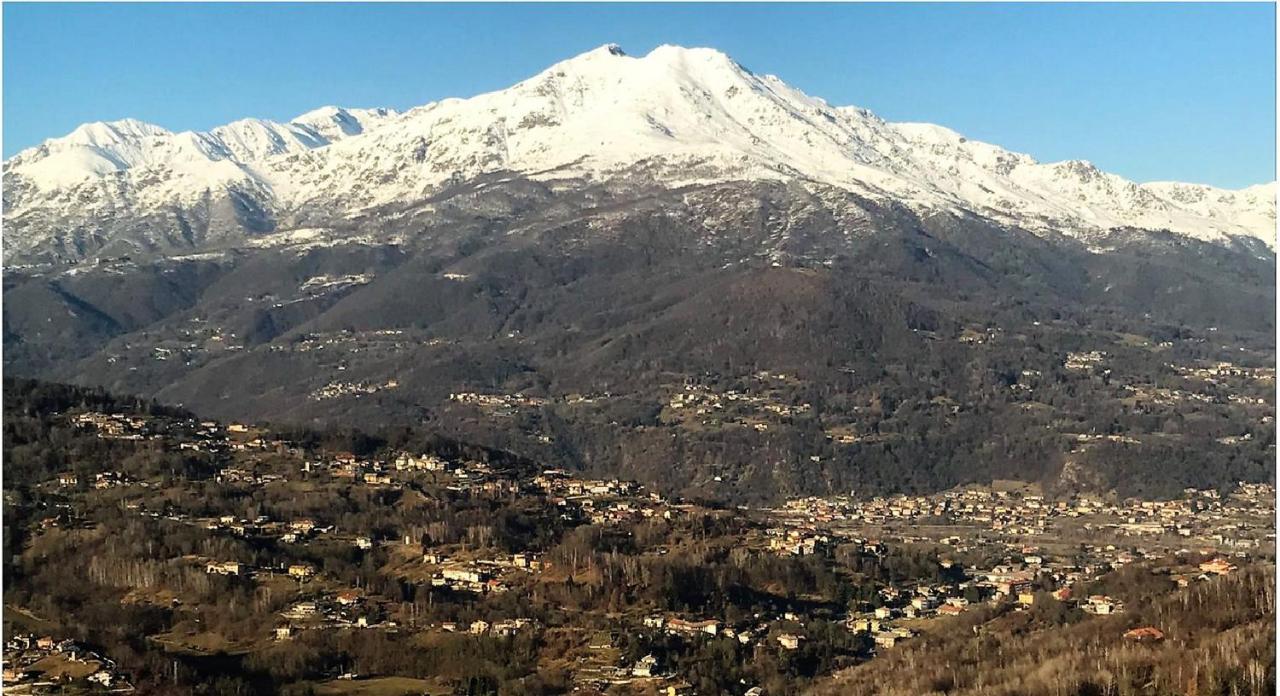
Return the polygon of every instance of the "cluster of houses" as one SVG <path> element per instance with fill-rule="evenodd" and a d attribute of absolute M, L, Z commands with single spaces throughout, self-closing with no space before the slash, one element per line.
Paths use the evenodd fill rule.
<path fill-rule="evenodd" d="M 642 693 L 651 693 L 663 696 L 692 696 L 697 692 L 691 684 L 682 678 L 668 665 L 664 665 L 656 655 L 647 654 L 630 665 L 600 661 L 580 660 L 572 675 L 575 684 L 573 693 L 600 693 L 621 688 L 626 693 L 635 693 L 637 688 Z M 592 650 L 608 650 L 612 643 L 607 634 L 603 632 L 592 640 Z M 762 696 L 762 691 L 757 688 L 745 692 L 746 696 Z"/>
<path fill-rule="evenodd" d="M 392 379 L 384 382 L 364 382 L 336 381 L 330 382 L 314 390 L 309 394 L 308 398 L 314 401 L 320 401 L 351 396 L 357 397 L 376 393 L 381 391 L 399 388 L 399 381 Z"/>
<path fill-rule="evenodd" d="M 626 524 L 654 518 L 673 519 L 692 506 L 668 503 L 660 494 L 645 491 L 637 482 L 614 479 L 600 480 L 578 478 L 561 469 L 547 469 L 530 480 L 530 487 L 546 496 L 549 504 L 557 506 L 565 518 L 584 520 L 594 524 L 609 525 Z"/>
<path fill-rule="evenodd" d="M 94 475 L 91 487 L 96 490 L 101 490 L 135 483 L 133 479 L 123 472 L 109 471 L 107 472 L 99 472 Z M 80 478 L 77 473 L 69 471 L 57 475 L 57 486 L 64 488 L 78 488 L 80 483 Z"/>
<path fill-rule="evenodd" d="M 7 638 L 5 642 L 2 679 L 5 692 L 33 694 L 64 693 L 68 685 L 78 682 L 86 687 L 108 690 L 112 692 L 126 692 L 134 690 L 125 674 L 119 671 L 114 661 L 72 640 L 57 640 L 50 636 L 37 636 L 25 633 L 18 633 Z"/>
<path fill-rule="evenodd" d="M 399 452 L 387 459 L 363 458 L 349 452 L 335 452 L 322 459 L 308 459 L 302 462 L 303 473 L 325 472 L 334 478 L 361 484 L 400 487 L 424 474 L 436 477 L 435 481 L 444 483 L 449 490 L 471 494 L 502 495 L 519 490 L 519 485 L 487 464 L 476 460 L 453 461 L 428 453 Z"/>
<path fill-rule="evenodd" d="M 547 563 L 536 554 L 526 553 L 516 553 L 503 558 L 462 561 L 451 559 L 442 554 L 429 551 L 423 555 L 423 563 L 437 567 L 430 580 L 434 587 L 447 587 L 453 590 L 477 593 L 506 592 L 510 587 L 498 576 L 507 571 L 521 571 L 529 573 L 541 571 L 547 567 Z"/>
<path fill-rule="evenodd" d="M 474 566 L 447 566 L 440 569 L 431 579 L 431 584 L 436 587 L 447 587 L 456 591 L 463 591 L 476 593 L 505 592 L 509 587 L 496 578 L 492 577 L 490 571 Z"/>
<path fill-rule="evenodd" d="M 272 344 L 270 348 L 272 352 L 309 352 L 335 349 L 344 352 L 367 352 L 376 351 L 397 352 L 418 344 L 419 342 L 406 340 L 404 330 L 353 331 L 346 329 L 333 332 L 304 334 L 294 341 L 282 344 Z"/>
<path fill-rule="evenodd" d="M 752 394 L 736 390 L 727 390 L 719 392 L 698 384 L 686 384 L 683 391 L 676 392 L 669 398 L 667 407 L 675 411 L 687 411 L 697 416 L 705 416 L 730 408 L 739 407 L 766 412 L 778 416 L 788 417 L 805 413 L 811 410 L 811 405 L 807 403 L 792 405 L 777 401 L 767 396 Z"/>
<path fill-rule="evenodd" d="M 1242 367 L 1229 362 L 1217 362 L 1212 364 L 1190 365 L 1166 363 L 1166 367 L 1187 381 L 1182 388 L 1145 383 L 1118 385 L 1141 401 L 1168 406 L 1186 402 L 1213 403 L 1229 403 L 1248 406 L 1267 406 L 1269 401 L 1264 395 L 1275 388 L 1275 367 Z M 1069 352 L 1063 364 L 1066 369 L 1078 372 L 1090 372 L 1096 368 L 1108 375 L 1112 372 L 1104 367 L 1107 356 L 1105 351 Z M 1254 396 L 1241 393 L 1235 387 L 1241 386 L 1255 392 Z M 1233 389 L 1224 395 L 1215 387 L 1228 386 Z M 1014 384 L 1014 389 L 1026 387 L 1021 384 Z"/>
<path fill-rule="evenodd" d="M 263 431 L 241 423 L 229 423 L 225 427 L 214 421 L 199 421 L 192 419 L 161 418 L 131 414 L 112 414 L 97 412 L 86 412 L 72 415 L 69 421 L 78 428 L 94 431 L 97 437 L 104 439 L 153 440 L 172 437 L 180 450 L 220 454 L 231 451 L 272 450 L 299 454 L 298 450 L 283 442 L 265 439 Z"/>
<path fill-rule="evenodd" d="M 454 402 L 475 407 L 495 415 L 513 415 L 521 409 L 541 408 L 549 402 L 546 398 L 527 395 L 521 393 L 509 394 L 484 394 L 472 392 L 450 393 L 449 399 Z"/>
<path fill-rule="evenodd" d="M 773 528 L 768 531 L 770 550 L 781 555 L 796 555 L 800 556 L 811 555 L 822 552 L 829 546 L 831 540 L 830 536 L 811 529 L 792 527 L 783 529 Z"/>
<path fill-rule="evenodd" d="M 734 424 L 750 427 L 761 432 L 768 431 L 770 421 L 780 418 L 788 418 L 809 412 L 812 407 L 809 403 L 791 404 L 776 398 L 770 393 L 757 394 L 736 390 L 717 391 L 703 385 L 690 382 L 685 384 L 682 390 L 673 392 L 667 401 L 664 417 L 668 422 L 686 421 L 703 425 L 715 425 Z"/>
<path fill-rule="evenodd" d="M 510 637 L 538 626 L 538 622 L 529 618 L 514 618 L 510 619 L 497 620 L 492 622 L 480 619 L 474 621 L 464 626 L 456 622 L 444 622 L 440 624 L 440 629 L 445 632 L 451 632 L 455 633 L 464 632 L 474 635 L 484 635 L 498 637 Z"/>
<path fill-rule="evenodd" d="M 295 636 L 298 631 L 331 628 L 368 628 L 397 629 L 397 623 L 387 618 L 388 614 L 384 601 L 367 595 L 357 590 L 343 590 L 294 602 L 279 614 L 286 622 L 275 626 L 274 634 L 275 640 L 286 640 Z"/>
<path fill-rule="evenodd" d="M 313 579 L 317 574 L 315 567 L 306 563 L 296 563 L 276 568 L 258 569 L 240 561 L 228 560 L 210 560 L 205 563 L 205 573 L 212 575 L 246 577 L 258 572 L 269 573 L 281 572 L 288 577 L 303 582 Z"/>
<path fill-rule="evenodd" d="M 74 415 L 70 421 L 79 428 L 95 430 L 99 437 L 106 439 L 119 439 L 139 440 L 147 438 L 147 419 L 140 416 L 121 414 L 111 414 L 96 412 L 89 412 Z"/>
<path fill-rule="evenodd" d="M 769 527 L 758 541 L 747 540 L 747 546 L 785 555 L 823 554 L 835 546 L 857 545 L 862 555 L 884 556 L 884 542 L 858 537 L 858 530 L 875 529 L 905 543 L 920 542 L 952 548 L 956 553 L 1005 549 L 1006 560 L 989 568 L 963 567 L 943 555 L 938 559 L 945 581 L 915 583 L 909 587 L 880 587 L 877 600 L 860 611 L 851 611 L 844 621 L 850 631 L 871 635 L 877 648 L 889 648 L 913 634 L 896 621 L 963 614 L 976 601 L 1027 607 L 1042 602 L 1062 602 L 1090 614 L 1106 616 L 1126 611 L 1122 600 L 1103 595 L 1076 596 L 1080 588 L 1117 567 L 1166 554 L 1141 547 L 1120 548 L 1112 544 L 1075 544 L 1069 559 L 1049 559 L 1039 547 L 1026 542 L 1037 535 L 1055 543 L 1055 521 L 1070 520 L 1096 537 L 1121 539 L 1135 535 L 1158 534 L 1179 542 L 1192 535 L 1215 543 L 1218 548 L 1239 546 L 1239 539 L 1275 540 L 1269 525 L 1274 511 L 1274 487 L 1264 484 L 1240 484 L 1231 496 L 1221 497 L 1216 491 L 1188 489 L 1181 499 L 1165 501 L 1108 501 L 1087 497 L 1052 502 L 1041 496 L 977 488 L 924 496 L 900 496 L 861 501 L 841 497 L 797 499 L 766 513 L 777 526 Z M 1180 587 L 1236 571 L 1236 566 L 1228 555 L 1206 560 L 1176 563 L 1165 570 Z M 936 530 L 949 524 L 998 532 L 985 538 L 971 533 L 939 538 Z M 1147 627 L 1127 639 L 1143 642 L 1158 640 L 1159 628 Z M 1196 554 L 1183 548 L 1168 551 L 1174 559 Z M 911 532 L 931 528 L 927 536 Z"/>
<path fill-rule="evenodd" d="M 1108 354 L 1104 351 L 1098 351 L 1069 352 L 1064 362 L 1064 368 L 1076 371 L 1087 371 L 1102 364 Z"/>
<path fill-rule="evenodd" d="M 975 526 L 1014 536 L 1052 535 L 1056 523 L 1077 520 L 1086 531 L 1108 531 L 1124 536 L 1167 536 L 1199 539 L 1222 546 L 1257 547 L 1275 538 L 1272 526 L 1258 521 L 1270 518 L 1274 510 L 1274 488 L 1266 484 L 1241 484 L 1237 492 L 1225 499 L 1215 490 L 1188 489 L 1182 498 L 1161 501 L 1137 500 L 1110 501 L 1086 495 L 1066 500 L 1049 501 L 1044 496 L 981 488 L 948 491 L 934 495 L 879 497 L 866 501 L 846 497 L 805 498 L 788 501 L 782 509 L 773 511 L 781 517 L 816 523 L 835 523 L 877 525 L 925 523 Z"/>
<path fill-rule="evenodd" d="M 317 535 L 334 533 L 334 526 L 318 526 L 315 521 L 309 518 L 301 518 L 286 522 L 272 519 L 264 515 L 260 515 L 250 520 L 230 515 L 225 515 L 215 518 L 202 518 L 191 521 L 210 531 L 221 531 L 230 533 L 236 536 L 273 538 L 285 543 L 299 543 Z"/>
<path fill-rule="evenodd" d="M 642 618 L 643 627 L 672 635 L 690 638 L 722 637 L 735 640 L 744 645 L 751 645 L 772 634 L 774 642 L 783 650 L 797 650 L 805 639 L 803 635 L 788 631 L 776 631 L 764 615 L 756 614 L 755 621 L 736 626 L 728 625 L 718 620 L 710 618 L 687 619 L 676 616 L 654 614 Z M 646 664 L 636 663 L 645 673 L 631 672 L 636 676 L 658 676 L 653 670 L 657 663 L 650 662 Z M 802 617 L 790 612 L 778 617 L 792 625 L 804 623 Z"/>
<path fill-rule="evenodd" d="M 441 457 L 431 454 L 422 454 L 418 455 L 408 452 L 400 452 L 393 460 L 394 468 L 398 471 L 421 471 L 450 473 L 462 468 L 457 464 Z"/>
<path fill-rule="evenodd" d="M 547 469 L 532 479 L 532 485 L 547 495 L 571 497 L 588 496 L 617 496 L 622 497 L 634 495 L 639 491 L 639 484 L 630 481 L 610 480 L 590 480 L 577 478 L 560 469 Z"/>
<path fill-rule="evenodd" d="M 1274 383 L 1276 371 L 1274 367 L 1242 367 L 1229 362 L 1220 361 L 1208 365 L 1196 366 L 1179 365 L 1171 363 L 1167 365 L 1181 376 L 1200 380 L 1210 384 L 1217 384 L 1229 378 L 1235 378 Z"/>
<path fill-rule="evenodd" d="M 237 466 L 226 466 L 219 470 L 215 477 L 215 481 L 222 484 L 235 483 L 241 483 L 259 486 L 287 480 L 283 474 L 268 472 L 259 472 L 253 469 Z"/>

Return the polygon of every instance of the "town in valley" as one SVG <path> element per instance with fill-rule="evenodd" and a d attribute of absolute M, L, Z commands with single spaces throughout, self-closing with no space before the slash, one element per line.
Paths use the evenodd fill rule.
<path fill-rule="evenodd" d="M 1240 482 L 1226 490 L 1189 488 L 1176 498 L 1149 500 L 1085 493 L 1049 497 L 1032 484 L 1001 480 L 923 495 L 802 497 L 766 507 L 668 496 L 632 481 L 590 479 L 485 448 L 407 433 L 389 439 L 352 432 L 316 432 L 201 420 L 178 411 L 130 406 L 95 411 L 81 395 L 73 405 L 6 428 L 44 430 L 33 442 L 58 443 L 67 454 L 44 453 L 41 465 L 70 464 L 6 488 L 7 568 L 4 681 L 13 694 L 153 690 L 220 679 L 227 694 L 267 679 L 293 693 L 483 693 L 779 693 L 786 683 L 822 685 L 938 636 L 988 630 L 1017 615 L 1047 624 L 1097 622 L 1115 650 L 1190 639 L 1169 633 L 1189 628 L 1159 623 L 1151 604 L 1275 570 L 1275 490 L 1271 484 Z M 139 633 L 129 639 L 79 616 L 110 616 Z M 59 591 L 41 597 L 27 587 L 48 582 Z M 29 397 L 8 383 L 6 405 Z"/>

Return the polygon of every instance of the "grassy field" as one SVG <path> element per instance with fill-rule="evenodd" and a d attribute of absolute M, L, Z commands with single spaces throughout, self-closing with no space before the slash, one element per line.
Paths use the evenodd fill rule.
<path fill-rule="evenodd" d="M 451 690 L 427 680 L 393 676 L 362 679 L 337 679 L 315 685 L 315 693 L 319 696 L 402 696 L 428 694 L 432 696 L 448 694 Z"/>
<path fill-rule="evenodd" d="M 249 643 L 234 642 L 217 633 L 211 632 L 200 632 L 188 633 L 176 631 L 159 634 L 150 637 L 151 640 L 165 647 L 167 651 L 197 655 L 209 655 L 224 653 L 232 654 L 246 651 L 253 645 Z"/>
<path fill-rule="evenodd" d="M 87 677 L 100 669 L 101 665 L 98 661 L 75 662 L 59 655 L 49 655 L 31 665 L 30 670 L 42 673 L 47 678 L 55 679 L 65 677 L 71 679 L 82 679 Z"/>

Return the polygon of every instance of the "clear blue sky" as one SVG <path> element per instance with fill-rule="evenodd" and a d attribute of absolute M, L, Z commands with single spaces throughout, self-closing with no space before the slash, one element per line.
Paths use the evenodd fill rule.
<path fill-rule="evenodd" d="M 663 43 L 717 47 L 756 72 L 771 73 L 834 104 L 864 106 L 891 120 L 929 121 L 1047 160 L 1080 158 L 1139 181 L 1174 179 L 1234 187 L 1275 179 L 1275 8 L 1273 4 L 985 5 L 405 5 L 308 5 L 6 4 L 3 8 L 3 149 L 5 157 L 87 121 L 135 117 L 173 129 L 205 129 L 246 115 L 282 120 L 322 105 L 409 107 L 447 96 L 466 96 L 507 86 L 554 62 L 611 41 L 638 56 Z"/>

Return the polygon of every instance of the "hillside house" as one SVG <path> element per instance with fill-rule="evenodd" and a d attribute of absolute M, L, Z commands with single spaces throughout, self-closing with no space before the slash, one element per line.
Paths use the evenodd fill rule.
<path fill-rule="evenodd" d="M 897 635 L 891 632 L 883 632 L 875 635 L 874 642 L 876 646 L 887 649 L 895 646 L 899 639 Z"/>
<path fill-rule="evenodd" d="M 666 621 L 666 630 L 670 633 L 693 635 L 701 633 L 713 636 L 719 632 L 719 623 L 715 620 L 687 621 L 679 618 L 671 618 Z"/>
<path fill-rule="evenodd" d="M 1143 643 L 1151 643 L 1163 641 L 1165 634 L 1160 629 L 1148 626 L 1131 629 L 1122 635 L 1127 640 Z"/>
<path fill-rule="evenodd" d="M 1120 610 L 1120 606 L 1117 601 L 1107 596 L 1099 595 L 1095 595 L 1089 597 L 1080 608 L 1088 613 L 1099 615 L 1108 615 L 1116 613 Z"/>
<path fill-rule="evenodd" d="M 656 675 L 658 661 L 656 657 L 650 654 L 639 659 L 631 670 L 632 676 L 643 677 L 652 677 Z"/>
<path fill-rule="evenodd" d="M 789 633 L 784 633 L 777 636 L 777 640 L 780 646 L 786 650 L 794 650 L 798 649 L 803 638 L 803 636 L 801 636 Z"/>
<path fill-rule="evenodd" d="M 223 562 L 211 562 L 206 565 L 206 572 L 210 574 L 233 575 L 237 576 L 241 575 L 244 569 L 241 563 L 234 561 L 225 561 Z"/>
<path fill-rule="evenodd" d="M 482 570 L 463 567 L 454 567 L 442 569 L 441 575 L 445 580 L 466 583 L 482 584 L 488 577 Z"/>
<path fill-rule="evenodd" d="M 1237 567 L 1224 558 L 1219 557 L 1200 564 L 1199 568 L 1202 572 L 1219 575 L 1226 575 L 1234 571 Z"/>

